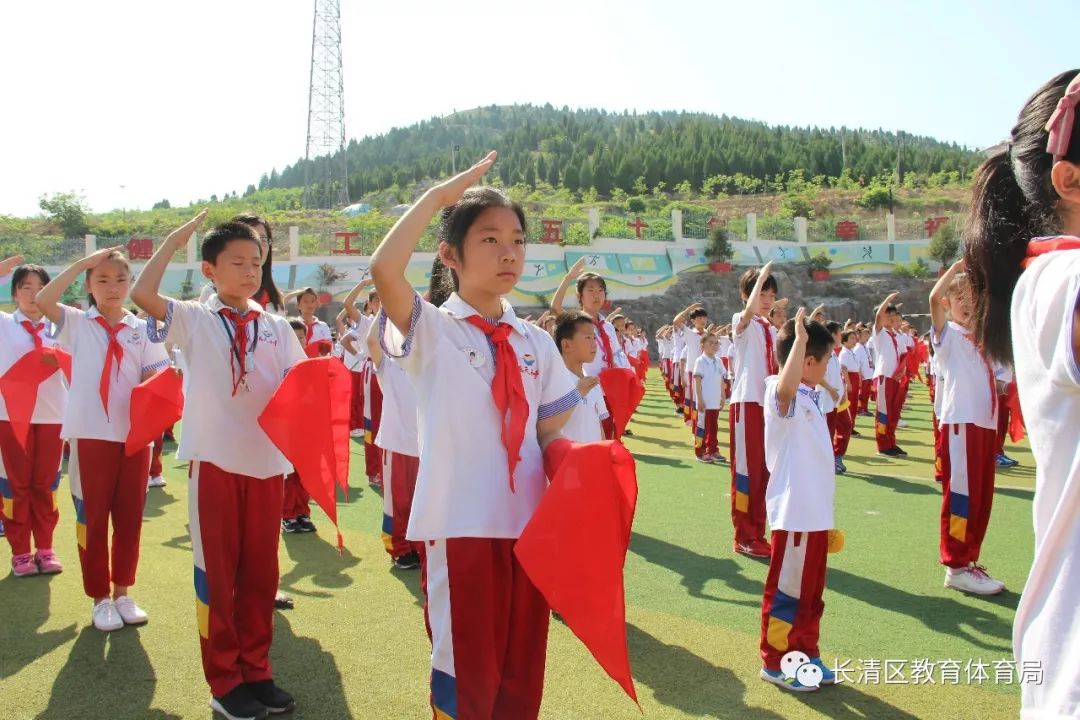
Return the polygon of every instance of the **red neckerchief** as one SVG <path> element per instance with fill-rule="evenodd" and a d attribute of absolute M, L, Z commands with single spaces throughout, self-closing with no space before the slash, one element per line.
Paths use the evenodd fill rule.
<path fill-rule="evenodd" d="M 219 310 L 219 315 L 232 322 L 234 330 L 228 333 L 230 341 L 230 365 L 232 380 L 232 390 L 231 395 L 235 396 L 238 388 L 243 384 L 248 371 L 246 364 L 248 349 L 248 340 L 247 325 L 253 321 L 257 321 L 258 313 L 251 310 L 246 311 L 241 315 L 231 308 L 224 307 Z M 239 372 L 236 371 L 239 365 Z"/>
<path fill-rule="evenodd" d="M 760 324 L 764 333 L 765 347 L 765 357 L 768 374 L 771 375 L 776 374 L 778 370 L 775 359 L 773 338 L 771 330 L 772 326 L 769 322 L 755 315 L 754 320 Z"/>
<path fill-rule="evenodd" d="M 615 368 L 610 338 L 608 336 L 604 327 L 605 323 L 603 319 L 598 317 L 594 322 L 597 328 L 604 354 L 604 358 L 608 368 Z"/>
<path fill-rule="evenodd" d="M 109 419 L 109 408 L 108 404 L 111 375 L 111 370 L 115 361 L 116 373 L 118 379 L 124 354 L 123 349 L 117 338 L 118 334 L 125 326 L 123 322 L 118 323 L 114 326 L 110 326 L 108 322 L 103 316 L 97 315 L 94 319 L 105 331 L 107 335 L 107 345 L 104 364 L 99 384 L 99 393 L 107 419 Z"/>
<path fill-rule="evenodd" d="M 43 342 L 40 334 L 45 327 L 44 322 L 36 326 L 30 320 L 24 320 L 19 323 L 32 337 L 34 348 L 39 349 L 43 347 Z"/>
<path fill-rule="evenodd" d="M 1055 237 L 1037 238 L 1031 240 L 1027 246 L 1027 255 L 1020 265 L 1026 269 L 1037 257 L 1052 252 L 1063 250 L 1080 249 L 1080 238 L 1069 236 L 1059 236 Z"/>
<path fill-rule="evenodd" d="M 315 319 L 309 326 L 305 320 L 305 326 L 306 334 L 305 345 L 308 345 L 312 342 L 313 330 L 319 320 Z"/>
<path fill-rule="evenodd" d="M 465 319 L 484 333 L 495 348 L 495 375 L 492 382 L 492 398 L 501 418 L 501 438 L 507 453 L 510 489 L 515 492 L 514 473 L 524 439 L 529 407 L 521 377 L 517 357 L 509 338 L 513 327 L 504 321 L 494 325 L 476 314 Z"/>

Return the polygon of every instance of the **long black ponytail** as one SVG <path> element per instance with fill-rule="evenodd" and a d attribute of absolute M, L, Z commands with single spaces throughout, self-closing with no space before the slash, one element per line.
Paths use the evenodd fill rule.
<path fill-rule="evenodd" d="M 966 268 L 973 290 L 975 336 L 989 358 L 1004 363 L 1012 363 L 1010 316 L 1012 293 L 1022 272 L 1021 266 L 1030 238 L 1061 233 L 1061 221 L 1056 208 L 1059 197 L 1050 180 L 1054 159 L 1046 150 L 1048 134 L 1044 128 L 1070 83 L 1080 71 L 1072 70 L 1055 77 L 1038 90 L 1025 104 L 1006 144 L 980 166 L 975 176 L 971 205 L 963 235 Z M 1080 164 L 1080 121 L 1074 126 L 1065 160 Z"/>

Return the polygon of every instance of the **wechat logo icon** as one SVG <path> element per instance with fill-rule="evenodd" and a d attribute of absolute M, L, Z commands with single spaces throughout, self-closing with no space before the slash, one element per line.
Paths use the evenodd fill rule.
<path fill-rule="evenodd" d="M 780 663 L 782 673 L 788 681 L 795 680 L 803 686 L 816 688 L 820 687 L 823 677 L 822 669 L 811 662 L 809 656 L 799 651 L 790 651 L 783 656 Z"/>

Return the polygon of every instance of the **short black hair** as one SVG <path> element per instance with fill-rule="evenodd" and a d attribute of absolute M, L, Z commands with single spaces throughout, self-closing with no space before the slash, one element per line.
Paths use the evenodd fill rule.
<path fill-rule="evenodd" d="M 306 330 L 306 326 L 301 318 L 293 317 L 289 317 L 288 322 L 290 326 L 293 330 Z"/>
<path fill-rule="evenodd" d="M 708 317 L 708 312 L 703 308 L 697 308 L 691 312 L 688 317 L 691 321 L 698 317 Z"/>
<path fill-rule="evenodd" d="M 852 330 L 843 330 L 841 333 L 841 342 L 846 343 L 856 332 Z"/>
<path fill-rule="evenodd" d="M 831 334 L 835 334 L 837 332 L 842 330 L 843 326 L 839 322 L 835 321 L 829 321 L 826 325 L 826 327 Z"/>
<path fill-rule="evenodd" d="M 739 285 L 741 294 L 748 299 L 757 281 L 759 274 L 759 269 L 752 268 L 745 271 L 740 278 Z M 771 274 L 765 281 L 762 288 L 763 291 L 771 290 L 779 294 L 778 284 L 775 275 Z"/>
<path fill-rule="evenodd" d="M 13 272 L 11 286 L 12 298 L 14 299 L 15 293 L 26 279 L 29 274 L 37 275 L 43 284 L 46 285 L 50 282 L 50 277 L 48 273 L 42 266 L 33 264 L 25 264 L 17 266 Z"/>
<path fill-rule="evenodd" d="M 563 313 L 558 319 L 554 334 L 554 339 L 561 354 L 563 350 L 562 341 L 565 340 L 572 341 L 575 336 L 580 325 L 594 325 L 594 319 L 587 313 L 576 310 Z"/>
<path fill-rule="evenodd" d="M 818 322 L 803 320 L 808 336 L 805 356 L 812 357 L 819 361 L 823 360 L 832 350 L 834 346 L 833 336 L 825 326 Z M 785 323 L 778 336 L 778 355 L 781 366 L 786 362 L 795 341 L 795 319 L 790 319 Z"/>
<path fill-rule="evenodd" d="M 201 260 L 216 265 L 216 260 L 230 242 L 237 240 L 249 241 L 255 243 L 261 251 L 261 243 L 258 236 L 252 227 L 242 222 L 236 222 L 230 221 L 217 226 L 204 236 L 201 247 Z"/>

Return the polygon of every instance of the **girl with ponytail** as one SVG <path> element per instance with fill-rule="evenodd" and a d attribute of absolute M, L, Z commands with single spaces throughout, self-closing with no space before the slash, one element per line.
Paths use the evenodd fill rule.
<path fill-rule="evenodd" d="M 1054 77 L 1027 101 L 1004 148 L 985 161 L 976 174 L 971 210 L 964 235 L 964 262 L 974 290 L 974 334 L 988 358 L 1001 364 L 1013 363 L 1037 468 L 1034 506 L 1035 558 L 1016 615 L 1013 640 L 1016 659 L 1021 668 L 1039 668 L 1043 682 L 1022 685 L 1022 719 L 1080 716 L 1080 617 L 1075 610 L 1080 589 L 1080 395 L 1080 125 L 1075 119 L 1080 98 L 1080 72 L 1073 70 Z"/>

